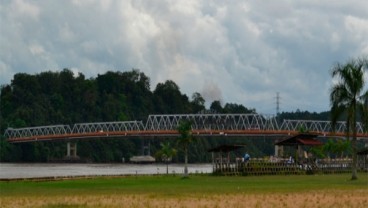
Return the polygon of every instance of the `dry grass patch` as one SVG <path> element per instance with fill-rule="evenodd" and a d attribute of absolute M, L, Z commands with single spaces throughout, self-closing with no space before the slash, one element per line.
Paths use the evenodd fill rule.
<path fill-rule="evenodd" d="M 349 175 L 345 175 L 283 176 L 235 177 L 193 176 L 189 179 L 183 180 L 177 177 L 158 177 L 154 176 L 140 177 L 110 178 L 103 178 L 40 182 L 25 181 L 11 182 L 0 182 L 0 208 L 14 207 L 66 208 L 73 207 L 140 207 L 156 208 L 183 207 L 200 207 L 204 208 L 221 207 L 302 207 L 364 207 L 368 207 L 368 178 L 364 177 L 356 181 L 348 181 Z"/>
<path fill-rule="evenodd" d="M 247 193 L 231 194 L 198 195 L 174 196 L 166 196 L 150 194 L 128 194 L 98 195 L 76 196 L 39 196 L 17 197 L 1 197 L 0 200 L 1 207 L 5 208 L 9 207 L 37 207 L 44 208 L 91 207 L 120 207 L 139 208 L 143 207 L 150 208 L 164 208 L 177 207 L 188 208 L 199 207 L 203 208 L 218 207 L 232 207 L 236 208 L 247 207 L 258 207 L 262 208 L 273 207 L 281 207 L 285 208 L 290 207 L 319 207 L 323 208 L 330 207 L 349 207 L 364 208 L 368 207 L 368 189 L 361 189 L 357 190 L 351 190 L 348 192 L 340 190 L 331 190 L 291 193 L 281 194 L 282 193 L 252 194 Z"/>

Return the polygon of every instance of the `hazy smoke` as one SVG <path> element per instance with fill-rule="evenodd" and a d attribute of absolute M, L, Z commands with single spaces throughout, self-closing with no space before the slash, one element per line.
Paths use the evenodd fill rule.
<path fill-rule="evenodd" d="M 210 105 L 214 100 L 219 100 L 222 104 L 223 99 L 221 90 L 217 84 L 212 81 L 206 81 L 204 85 L 201 92 L 200 92 L 203 97 L 206 101 L 206 104 Z"/>

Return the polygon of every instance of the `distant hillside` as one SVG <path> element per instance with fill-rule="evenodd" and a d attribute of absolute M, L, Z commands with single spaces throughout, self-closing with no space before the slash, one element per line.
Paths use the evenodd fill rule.
<path fill-rule="evenodd" d="M 10 84 L 1 86 L 1 94 L 0 131 L 2 135 L 7 127 L 15 128 L 59 124 L 70 124 L 84 122 L 97 122 L 135 120 L 145 120 L 149 114 L 194 113 L 209 111 L 221 113 L 256 113 L 256 109 L 249 109 L 241 104 L 229 103 L 222 105 L 220 101 L 212 101 L 209 110 L 205 108 L 205 101 L 199 92 L 195 92 L 190 96 L 183 94 L 177 84 L 169 79 L 163 83 L 158 83 L 152 91 L 150 84 L 150 78 L 143 73 L 136 70 L 125 72 L 107 72 L 94 78 L 88 79 L 81 73 L 75 76 L 71 70 L 65 69 L 59 72 L 44 72 L 32 75 L 23 73 L 16 74 Z M 142 154 L 142 146 L 148 144 L 147 140 L 134 138 L 130 139 L 111 139 L 107 140 L 99 139 L 78 142 L 78 155 L 87 161 L 102 162 L 120 162 L 123 158 L 129 158 L 134 155 Z M 66 147 L 65 142 L 49 142 L 14 144 L 8 144 L 2 136 L 0 142 L 0 161 L 8 161 L 37 162 L 61 159 L 65 155 Z M 201 138 L 191 149 L 189 161 L 196 162 L 207 162 L 211 159 L 206 150 L 216 145 L 231 142 L 226 139 Z M 252 139 L 246 139 L 232 140 L 247 143 L 250 154 L 257 155 L 272 154 L 273 149 L 271 141 Z M 328 120 L 328 112 L 316 113 L 302 112 L 298 111 L 289 113 L 285 111 L 279 115 L 279 119 L 299 119 Z M 152 156 L 160 147 L 160 143 L 165 139 L 155 139 L 150 142 Z M 180 162 L 183 157 L 179 154 L 175 160 Z"/>

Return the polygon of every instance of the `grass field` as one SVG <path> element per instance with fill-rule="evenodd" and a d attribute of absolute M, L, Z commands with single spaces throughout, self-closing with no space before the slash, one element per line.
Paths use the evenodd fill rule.
<path fill-rule="evenodd" d="M 368 173 L 360 174 L 360 179 L 356 181 L 349 181 L 350 174 L 326 175 L 302 175 L 280 176 L 227 177 L 209 176 L 192 176 L 188 179 L 183 179 L 178 176 L 148 176 L 109 178 L 102 178 L 67 180 L 38 182 L 30 181 L 0 182 L 0 207 L 368 207 Z"/>

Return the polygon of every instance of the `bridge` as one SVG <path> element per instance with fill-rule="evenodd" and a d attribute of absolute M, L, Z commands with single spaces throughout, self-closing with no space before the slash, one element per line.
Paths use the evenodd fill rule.
<path fill-rule="evenodd" d="M 149 115 L 146 122 L 140 121 L 125 121 L 107 122 L 85 123 L 79 123 L 72 125 L 56 125 L 20 128 L 8 128 L 5 132 L 5 136 L 10 143 L 61 140 L 67 140 L 100 137 L 129 137 L 133 136 L 142 137 L 178 137 L 177 127 L 181 120 L 190 120 L 192 123 L 192 134 L 196 136 L 280 136 L 295 135 L 299 133 L 301 129 L 310 133 L 316 134 L 323 137 L 345 137 L 347 127 L 345 122 L 337 122 L 334 132 L 330 121 L 307 120 L 294 120 L 286 119 L 282 121 L 278 121 L 276 117 L 258 114 L 168 114 L 164 115 Z M 368 133 L 363 131 L 363 123 L 357 122 L 357 138 L 368 138 Z"/>

